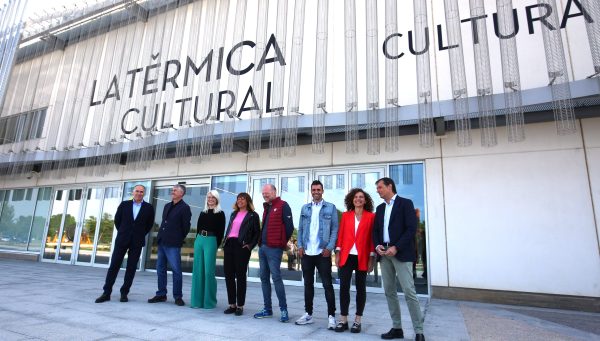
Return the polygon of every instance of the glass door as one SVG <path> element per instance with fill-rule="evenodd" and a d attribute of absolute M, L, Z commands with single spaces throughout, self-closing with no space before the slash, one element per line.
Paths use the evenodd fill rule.
<path fill-rule="evenodd" d="M 402 164 L 390 165 L 390 177 L 394 180 L 397 189 L 398 195 L 412 200 L 415 207 L 415 212 L 417 216 L 418 222 L 417 230 L 415 238 L 416 256 L 417 261 L 413 265 L 413 275 L 417 294 L 429 294 L 429 289 L 427 261 L 427 243 L 428 229 L 426 223 L 426 209 L 425 190 L 424 167 L 422 163 L 410 163 Z"/>
<path fill-rule="evenodd" d="M 382 166 L 381 168 L 353 169 L 349 170 L 350 185 L 350 189 L 348 191 L 352 188 L 361 188 L 370 195 L 372 199 L 374 204 L 374 209 L 378 205 L 384 201 L 380 198 L 376 190 L 376 181 L 385 176 L 384 175 L 385 170 Z"/>
<path fill-rule="evenodd" d="M 333 203 L 336 207 L 338 211 L 338 217 L 341 221 L 342 212 L 346 212 L 345 200 L 345 196 L 352 188 L 361 188 L 371 196 L 375 207 L 382 201 L 376 191 L 376 187 L 375 182 L 385 175 L 385 167 L 374 167 L 372 168 L 354 168 L 341 170 L 326 170 L 314 172 L 317 178 L 323 183 L 324 191 L 323 196 L 324 200 Z M 368 274 L 367 279 L 367 286 L 377 288 L 381 287 L 381 280 L 378 265 L 374 271 Z M 339 283 L 338 276 L 338 270 L 333 261 L 332 270 L 332 275 L 335 283 Z M 321 282 L 316 272 L 316 281 Z M 354 278 L 352 283 L 354 284 Z"/>
<path fill-rule="evenodd" d="M 301 207 L 309 201 L 310 197 L 309 184 L 310 186 L 309 175 L 307 171 L 302 173 L 274 174 L 269 174 L 251 177 L 251 187 L 250 192 L 256 211 L 262 219 L 263 209 L 262 187 L 266 184 L 272 184 L 276 186 L 278 195 L 289 204 L 291 209 L 295 228 L 292 237 L 292 242 L 297 242 L 297 231 L 299 222 Z M 282 258 L 281 273 L 284 281 L 297 282 L 302 281 L 302 275 L 299 267 L 297 254 L 285 251 Z M 259 278 L 258 248 L 256 248 L 252 254 L 249 266 L 249 276 Z"/>
<path fill-rule="evenodd" d="M 58 189 L 55 193 L 52 211 L 44 249 L 43 259 L 48 260 L 65 263 L 71 263 L 74 243 L 79 228 L 81 224 L 80 212 L 82 205 L 82 200 L 83 188 L 77 188 L 75 189 Z"/>
<path fill-rule="evenodd" d="M 188 181 L 184 184 L 186 187 L 186 193 L 183 199 L 190 207 L 192 212 L 191 224 L 191 228 L 185 241 L 181 251 L 182 267 L 183 272 L 187 272 L 191 273 L 193 270 L 194 244 L 196 236 L 197 221 L 201 211 L 204 209 L 205 199 L 208 192 L 210 184 L 209 180 L 196 180 Z M 156 264 L 158 248 L 157 237 L 165 205 L 171 201 L 171 192 L 174 182 L 160 182 L 155 185 L 151 199 L 155 209 L 155 222 L 151 233 L 148 251 L 146 253 L 145 268 L 150 269 L 156 269 Z"/>
<path fill-rule="evenodd" d="M 81 231 L 79 232 L 76 263 L 80 265 L 94 265 L 107 266 L 109 262 L 111 253 L 111 243 L 113 238 L 114 224 L 114 216 L 121 200 L 121 186 L 109 186 L 107 187 L 90 187 L 85 191 L 86 195 L 85 206 Z"/>
<path fill-rule="evenodd" d="M 82 228 L 79 234 L 79 242 L 77 254 L 76 263 L 80 265 L 91 265 L 93 256 L 94 245 L 96 240 L 96 233 L 100 224 L 99 219 L 102 207 L 103 188 L 88 188 L 86 191 L 86 206 L 84 210 L 83 223 Z"/>

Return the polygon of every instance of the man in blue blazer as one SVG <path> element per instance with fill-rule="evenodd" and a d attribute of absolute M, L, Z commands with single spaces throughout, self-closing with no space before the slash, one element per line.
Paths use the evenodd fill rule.
<path fill-rule="evenodd" d="M 397 292 L 396 277 L 400 284 L 408 306 L 417 341 L 424 341 L 423 328 L 423 317 L 416 294 L 412 272 L 412 265 L 415 260 L 415 237 L 417 226 L 417 219 L 413 203 L 410 199 L 402 198 L 397 195 L 395 184 L 391 178 L 381 178 L 376 183 L 378 193 L 385 202 L 379 205 L 376 210 L 375 225 L 373 231 L 373 241 L 376 246 L 376 251 L 380 258 L 383 283 L 388 307 L 393 323 L 392 329 L 388 332 L 381 335 L 382 339 L 404 338 L 402 327 L 399 302 Z"/>
<path fill-rule="evenodd" d="M 109 301 L 113 286 L 126 253 L 128 254 L 128 258 L 123 286 L 120 288 L 121 295 L 120 302 L 128 302 L 128 294 L 134 278 L 138 261 L 140 257 L 142 249 L 145 244 L 146 235 L 151 229 L 154 223 L 155 212 L 153 206 L 143 200 L 146 188 L 142 185 L 136 185 L 133 190 L 133 199 L 122 202 L 119 206 L 115 215 L 114 221 L 117 232 L 109 269 L 107 273 L 102 295 L 96 299 L 95 303 L 101 303 Z"/>
<path fill-rule="evenodd" d="M 185 303 L 182 298 L 182 279 L 181 256 L 181 249 L 190 230 L 192 213 L 190 207 L 183 199 L 186 192 L 186 186 L 179 184 L 173 186 L 171 194 L 172 201 L 166 204 L 163 210 L 161 223 L 157 237 L 158 249 L 156 266 L 158 281 L 158 289 L 154 297 L 148 299 L 148 303 L 166 302 L 167 298 L 167 263 L 171 266 L 173 279 L 173 296 L 176 305 L 184 307 Z"/>

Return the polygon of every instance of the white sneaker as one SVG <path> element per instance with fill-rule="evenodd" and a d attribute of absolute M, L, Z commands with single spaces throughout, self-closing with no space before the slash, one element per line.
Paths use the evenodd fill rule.
<path fill-rule="evenodd" d="M 334 316 L 330 315 L 329 314 L 328 321 L 328 329 L 330 330 L 334 330 L 336 326 L 336 320 Z"/>
<path fill-rule="evenodd" d="M 311 324 L 314 322 L 312 316 L 305 312 L 300 318 L 295 321 L 295 324 L 298 325 L 302 325 Z"/>

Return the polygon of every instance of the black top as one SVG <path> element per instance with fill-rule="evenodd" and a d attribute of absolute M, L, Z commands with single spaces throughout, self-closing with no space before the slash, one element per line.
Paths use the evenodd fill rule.
<path fill-rule="evenodd" d="M 213 232 L 217 239 L 217 246 L 220 246 L 222 241 L 225 229 L 225 216 L 223 211 L 218 212 L 220 213 L 215 214 L 213 209 L 209 209 L 206 213 L 202 211 L 198 219 L 197 228 L 198 234 L 201 230 L 205 230 L 208 232 Z"/>

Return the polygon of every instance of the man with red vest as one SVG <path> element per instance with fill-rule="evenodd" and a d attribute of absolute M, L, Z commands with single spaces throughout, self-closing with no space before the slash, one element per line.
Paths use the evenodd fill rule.
<path fill-rule="evenodd" d="M 259 254 L 260 274 L 264 303 L 264 308 L 259 312 L 254 314 L 254 318 L 265 318 L 273 316 L 271 296 L 271 290 L 270 277 L 272 278 L 281 311 L 280 322 L 289 322 L 287 307 L 285 289 L 281 276 L 280 268 L 283 252 L 287 246 L 287 242 L 291 236 L 294 229 L 291 208 L 287 203 L 277 196 L 276 187 L 271 184 L 265 184 L 262 189 L 262 194 L 264 201 L 264 207 L 261 238 L 259 241 Z"/>

